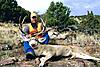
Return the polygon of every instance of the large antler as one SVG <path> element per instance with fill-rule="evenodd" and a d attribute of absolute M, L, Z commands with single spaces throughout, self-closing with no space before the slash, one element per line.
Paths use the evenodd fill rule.
<path fill-rule="evenodd" d="M 41 15 L 40 17 L 41 21 L 42 21 L 43 27 L 42 32 L 44 32 L 46 28 L 46 24 L 43 20 Z"/>
<path fill-rule="evenodd" d="M 46 27 L 46 24 L 42 18 L 42 16 L 40 16 L 40 18 L 42 22 L 44 27 Z"/>
<path fill-rule="evenodd" d="M 23 26 L 22 26 L 27 16 L 24 17 L 21 23 L 21 17 L 20 15 L 19 22 L 19 29 L 21 33 L 25 34 L 22 29 L 23 29 Z"/>
<path fill-rule="evenodd" d="M 44 19 L 43 21 L 42 16 L 40 16 L 41 22 L 42 20 L 43 28 L 42 32 L 46 31 L 45 32 L 52 30 L 53 29 L 48 29 L 47 31 L 46 26 L 46 22 L 44 22 Z"/>

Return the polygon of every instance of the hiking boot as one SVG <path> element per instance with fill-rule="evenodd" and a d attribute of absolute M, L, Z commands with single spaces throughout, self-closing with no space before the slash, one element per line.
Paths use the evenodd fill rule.
<path fill-rule="evenodd" d="M 26 55 L 26 59 L 30 59 L 31 60 L 35 58 L 35 55 L 31 52 L 27 52 Z"/>

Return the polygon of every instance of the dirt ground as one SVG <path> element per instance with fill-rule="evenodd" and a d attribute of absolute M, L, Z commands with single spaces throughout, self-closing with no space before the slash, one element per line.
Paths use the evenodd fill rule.
<path fill-rule="evenodd" d="M 9 62 L 6 66 L 6 63 L 9 61 L 5 61 L 3 60 L 8 59 L 12 57 L 16 57 L 20 59 L 18 60 L 21 60 L 26 57 L 25 56 L 23 49 L 22 42 L 20 39 L 21 39 L 18 34 L 18 28 L 17 26 L 9 25 L 3 26 L 5 25 L 0 24 L 1 25 L 0 28 L 0 63 L 5 63 L 5 65 L 0 64 L 0 67 L 38 67 L 38 65 L 37 63 L 36 65 L 34 60 L 26 61 L 27 60 L 12 62 L 12 60 L 10 64 Z M 74 59 L 68 60 L 67 58 L 63 58 L 56 60 L 55 61 L 52 57 L 52 59 L 48 60 L 45 64 L 46 67 L 100 67 L 100 63 L 96 63 L 95 61 L 84 60 L 80 59 Z M 83 48 L 85 50 L 92 56 L 99 58 L 100 58 L 100 42 L 96 43 L 93 43 L 92 45 L 88 43 L 88 40 L 85 45 L 82 45 L 80 42 L 79 46 Z M 58 42 L 54 42 L 58 44 L 60 43 Z M 73 44 L 69 44 L 67 45 L 71 45 Z M 82 39 L 84 39 L 83 37 Z"/>

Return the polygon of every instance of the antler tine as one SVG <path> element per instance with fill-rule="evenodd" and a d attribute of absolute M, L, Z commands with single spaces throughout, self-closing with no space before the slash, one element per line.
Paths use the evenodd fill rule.
<path fill-rule="evenodd" d="M 46 24 L 42 18 L 42 16 L 40 16 L 40 18 L 43 24 L 43 26 L 46 26 Z"/>
<path fill-rule="evenodd" d="M 19 29 L 21 29 L 21 22 L 20 24 L 21 20 L 21 15 L 19 18 Z"/>
<path fill-rule="evenodd" d="M 20 15 L 19 22 L 19 30 L 23 33 L 24 33 L 22 29 L 22 25 L 24 22 L 27 16 L 24 17 L 21 23 L 21 17 Z"/>
<path fill-rule="evenodd" d="M 42 18 L 42 16 L 40 16 L 41 22 L 42 20 L 43 27 L 42 34 L 44 32 L 46 28 L 46 24 Z"/>
<path fill-rule="evenodd" d="M 22 23 L 20 24 L 23 24 L 27 16 L 26 15 L 23 19 Z"/>

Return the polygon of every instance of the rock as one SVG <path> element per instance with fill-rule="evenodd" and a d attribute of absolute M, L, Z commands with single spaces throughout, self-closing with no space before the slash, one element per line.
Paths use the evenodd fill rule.
<path fill-rule="evenodd" d="M 66 60 L 52 61 L 48 61 L 45 65 L 45 67 L 98 67 L 96 66 L 100 67 L 100 64 L 96 64 L 92 62 L 86 60 L 78 59 L 76 60 Z M 30 60 L 32 61 L 28 61 L 18 62 L 12 65 L 7 65 L 10 67 L 15 67 L 13 66 L 18 67 L 37 67 L 39 66 L 35 64 L 34 60 Z M 6 67 L 6 66 L 5 65 L 5 67 Z"/>
<path fill-rule="evenodd" d="M 51 30 L 51 32 L 48 32 L 52 40 L 51 43 L 58 44 L 66 44 L 66 46 L 69 45 L 74 42 L 74 43 L 80 43 L 77 45 L 81 46 L 85 46 L 83 47 L 84 49 L 85 50 L 93 56 L 100 58 L 100 37 L 97 38 L 97 41 L 94 40 L 94 38 L 92 38 L 89 36 L 84 35 L 77 33 L 78 34 L 70 33 L 64 33 L 62 34 L 54 30 Z M 25 55 L 23 51 L 21 42 L 18 34 L 20 34 L 12 29 L 15 27 L 12 27 L 8 25 L 4 27 L 0 27 L 1 31 L 0 29 L 0 51 L 1 49 L 0 56 L 0 60 L 2 60 L 2 58 L 15 57 L 21 56 L 23 57 Z M 97 66 L 96 63 L 91 62 L 86 60 L 78 59 L 72 60 L 68 60 L 62 59 L 64 60 L 50 61 L 52 60 L 47 61 L 45 65 L 47 66 L 45 67 L 97 67 Z M 38 64 L 35 63 L 34 60 L 29 60 L 31 61 L 20 61 L 13 64 L 12 64 L 7 63 L 9 64 L 2 67 L 38 67 Z M 97 44 L 98 42 L 98 46 L 96 47 L 95 41 Z M 13 62 L 9 60 L 10 63 L 14 63 Z M 91 42 L 93 42 L 93 43 L 90 47 Z M 18 40 L 15 44 L 15 42 L 18 38 Z M 18 58 L 21 60 L 24 58 Z M 99 65 L 98 67 L 100 67 L 100 63 L 97 65 Z M 17 29 L 18 27 L 14 28 Z M 0 25 L 0 26 L 4 26 L 2 25 Z M 73 36 L 75 35 L 76 37 Z M 75 42 L 74 41 L 75 39 Z M 4 44 L 5 43 L 7 44 Z M 87 45 L 89 46 L 86 46 Z M 7 51 L 4 51 L 5 50 Z"/>
<path fill-rule="evenodd" d="M 5 44 L 1 46 L 1 50 L 12 50 L 12 46 L 8 44 Z"/>
<path fill-rule="evenodd" d="M 82 61 L 84 62 L 78 61 L 69 61 L 63 62 L 65 61 L 60 61 L 58 62 L 52 62 L 48 64 L 48 67 L 96 67 L 96 65 L 94 65 L 94 63 L 87 61 Z"/>

